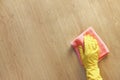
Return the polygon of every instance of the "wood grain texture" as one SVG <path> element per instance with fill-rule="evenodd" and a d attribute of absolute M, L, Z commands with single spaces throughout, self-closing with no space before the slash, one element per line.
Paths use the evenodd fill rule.
<path fill-rule="evenodd" d="M 70 45 L 70 42 L 78 35 L 83 31 L 90 26 L 92 26 L 104 41 L 107 45 L 110 50 L 110 54 L 106 58 L 100 62 L 99 67 L 100 65 L 101 74 L 104 80 L 120 80 L 120 62 L 119 64 L 120 58 L 120 4 L 120 0 L 0 0 L 0 80 L 86 80 L 85 72 L 83 68 L 79 63 L 78 59 Z"/>

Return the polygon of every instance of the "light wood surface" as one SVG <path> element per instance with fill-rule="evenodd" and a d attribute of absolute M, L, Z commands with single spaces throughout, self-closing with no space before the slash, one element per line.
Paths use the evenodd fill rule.
<path fill-rule="evenodd" d="M 90 26 L 92 26 L 107 45 L 111 53 L 103 60 L 99 64 L 102 76 L 104 80 L 120 80 L 120 0 L 0 0 L 0 80 L 86 80 L 85 72 L 83 68 L 79 63 L 78 59 L 70 45 L 70 42 L 79 34 Z"/>

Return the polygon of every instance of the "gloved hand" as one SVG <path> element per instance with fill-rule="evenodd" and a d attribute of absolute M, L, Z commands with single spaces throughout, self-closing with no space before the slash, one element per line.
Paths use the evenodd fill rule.
<path fill-rule="evenodd" d="M 100 71 L 98 67 L 98 61 L 99 47 L 96 39 L 93 38 L 93 37 L 89 35 L 85 35 L 84 38 L 84 51 L 82 47 L 83 46 L 79 46 L 80 55 L 84 66 L 86 71 L 87 80 L 102 80 L 102 78 L 100 74 Z"/>

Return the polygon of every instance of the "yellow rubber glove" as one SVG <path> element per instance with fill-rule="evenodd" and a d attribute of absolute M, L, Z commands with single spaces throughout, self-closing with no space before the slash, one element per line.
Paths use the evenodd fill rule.
<path fill-rule="evenodd" d="M 80 55 L 84 66 L 86 71 L 87 80 L 102 80 L 102 78 L 100 74 L 100 71 L 98 67 L 98 61 L 99 47 L 96 39 L 93 38 L 93 37 L 89 35 L 85 35 L 84 38 L 84 51 L 82 47 L 83 46 L 79 46 Z"/>

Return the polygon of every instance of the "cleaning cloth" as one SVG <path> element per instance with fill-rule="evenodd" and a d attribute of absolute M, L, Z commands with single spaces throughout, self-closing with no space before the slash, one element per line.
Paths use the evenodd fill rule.
<path fill-rule="evenodd" d="M 94 37 L 97 41 L 100 48 L 99 55 L 99 61 L 103 59 L 109 52 L 108 48 L 107 47 L 100 37 L 99 37 L 92 27 L 90 27 L 82 33 L 74 39 L 71 43 L 71 44 L 75 51 L 79 59 L 81 64 L 82 64 L 82 62 L 80 56 L 79 48 L 77 47 L 82 46 L 84 47 L 84 41 L 83 40 L 85 35 L 90 35 Z"/>

